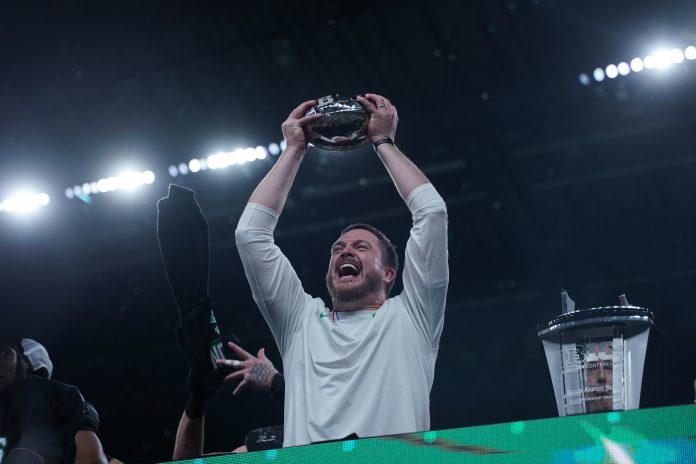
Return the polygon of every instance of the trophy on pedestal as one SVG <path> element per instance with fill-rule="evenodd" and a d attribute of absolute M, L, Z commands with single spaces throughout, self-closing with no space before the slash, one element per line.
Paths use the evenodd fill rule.
<path fill-rule="evenodd" d="M 545 324 L 539 325 L 538 334 L 542 341 L 548 364 L 557 405 L 560 416 L 597 412 L 637 409 L 639 405 L 645 361 L 649 337 L 655 326 L 653 313 L 647 309 L 630 305 L 624 295 L 620 295 L 620 305 L 577 310 L 573 301 L 563 289 L 562 294 L 562 314 Z"/>

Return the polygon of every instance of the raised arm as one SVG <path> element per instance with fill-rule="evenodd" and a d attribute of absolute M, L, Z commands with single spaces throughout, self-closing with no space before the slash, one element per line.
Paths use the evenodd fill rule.
<path fill-rule="evenodd" d="M 173 454 L 172 460 L 195 459 L 203 454 L 204 435 L 204 415 L 194 418 L 189 417 L 190 412 L 184 411 L 177 429 Z"/>
<path fill-rule="evenodd" d="M 235 234 L 238 251 L 255 301 L 267 322 L 283 355 L 299 318 L 299 311 L 306 306 L 311 297 L 304 292 L 301 282 L 289 261 L 274 242 L 273 233 L 311 136 L 308 124 L 322 117 L 317 115 L 303 116 L 316 101 L 311 100 L 300 105 L 292 111 L 282 126 L 286 147 L 276 163 L 256 188 L 239 220 Z"/>
<path fill-rule="evenodd" d="M 444 314 L 449 277 L 448 266 L 447 233 L 447 211 L 444 201 L 419 168 L 412 162 L 392 143 L 380 143 L 377 148 L 378 154 L 390 175 L 400 195 L 407 205 L 412 214 L 413 222 L 405 253 L 403 276 L 404 292 L 396 298 L 401 299 L 418 330 L 433 350 L 437 348 L 444 323 Z M 368 136 L 373 144 L 381 140 L 388 139 L 393 142 L 398 122 L 396 107 L 386 98 L 375 94 L 368 94 L 358 99 L 371 115 L 368 131 Z"/>
<path fill-rule="evenodd" d="M 293 110 L 282 125 L 282 129 L 286 145 L 285 149 L 275 164 L 253 192 L 249 202 L 261 204 L 274 210 L 280 214 L 282 211 L 299 166 L 307 149 L 310 136 L 308 126 L 312 122 L 321 118 L 321 114 L 305 116 L 306 113 L 317 101 L 311 100 L 303 103 Z"/>
<path fill-rule="evenodd" d="M 382 143 L 377 148 L 377 152 L 391 177 L 402 199 L 406 202 L 411 192 L 417 187 L 430 181 L 427 178 L 414 163 L 409 160 L 393 143 Z M 370 114 L 370 120 L 368 128 L 368 135 L 372 144 L 381 140 L 389 139 L 393 142 L 396 132 L 398 121 L 397 109 L 387 98 L 374 94 L 369 93 L 356 98 L 365 107 Z"/>

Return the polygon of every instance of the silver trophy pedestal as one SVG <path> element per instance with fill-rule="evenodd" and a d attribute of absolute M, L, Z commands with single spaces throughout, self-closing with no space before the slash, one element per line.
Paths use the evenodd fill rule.
<path fill-rule="evenodd" d="M 593 308 L 576 311 L 571 310 L 538 327 L 538 335 L 542 341 L 548 364 L 557 405 L 560 416 L 607 411 L 631 410 L 639 407 L 643 375 L 649 335 L 654 325 L 654 317 L 651 311 L 637 306 L 626 305 Z"/>

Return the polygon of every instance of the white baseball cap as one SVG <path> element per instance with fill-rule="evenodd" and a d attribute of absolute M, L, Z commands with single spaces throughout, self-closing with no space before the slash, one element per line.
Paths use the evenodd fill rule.
<path fill-rule="evenodd" d="M 21 342 L 24 353 L 23 353 L 29 361 L 33 371 L 37 371 L 43 367 L 47 370 L 49 380 L 52 376 L 53 368 L 53 364 L 45 347 L 33 339 L 23 338 Z"/>

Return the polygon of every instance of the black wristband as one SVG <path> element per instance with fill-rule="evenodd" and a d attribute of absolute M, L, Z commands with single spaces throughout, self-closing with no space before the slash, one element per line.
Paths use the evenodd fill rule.
<path fill-rule="evenodd" d="M 278 399 L 284 402 L 284 393 L 285 387 L 284 378 L 281 373 L 276 373 L 273 378 L 272 381 L 270 393 L 271 398 Z"/>
<path fill-rule="evenodd" d="M 185 408 L 185 412 L 188 418 L 194 420 L 199 419 L 203 417 L 205 413 L 206 399 L 198 397 L 192 394 L 190 394 Z"/>
<path fill-rule="evenodd" d="M 394 145 L 394 141 L 390 138 L 388 137 L 386 138 L 380 139 L 373 143 L 373 147 L 376 152 L 378 147 L 378 146 L 387 143 L 385 144 L 389 144 Z"/>

